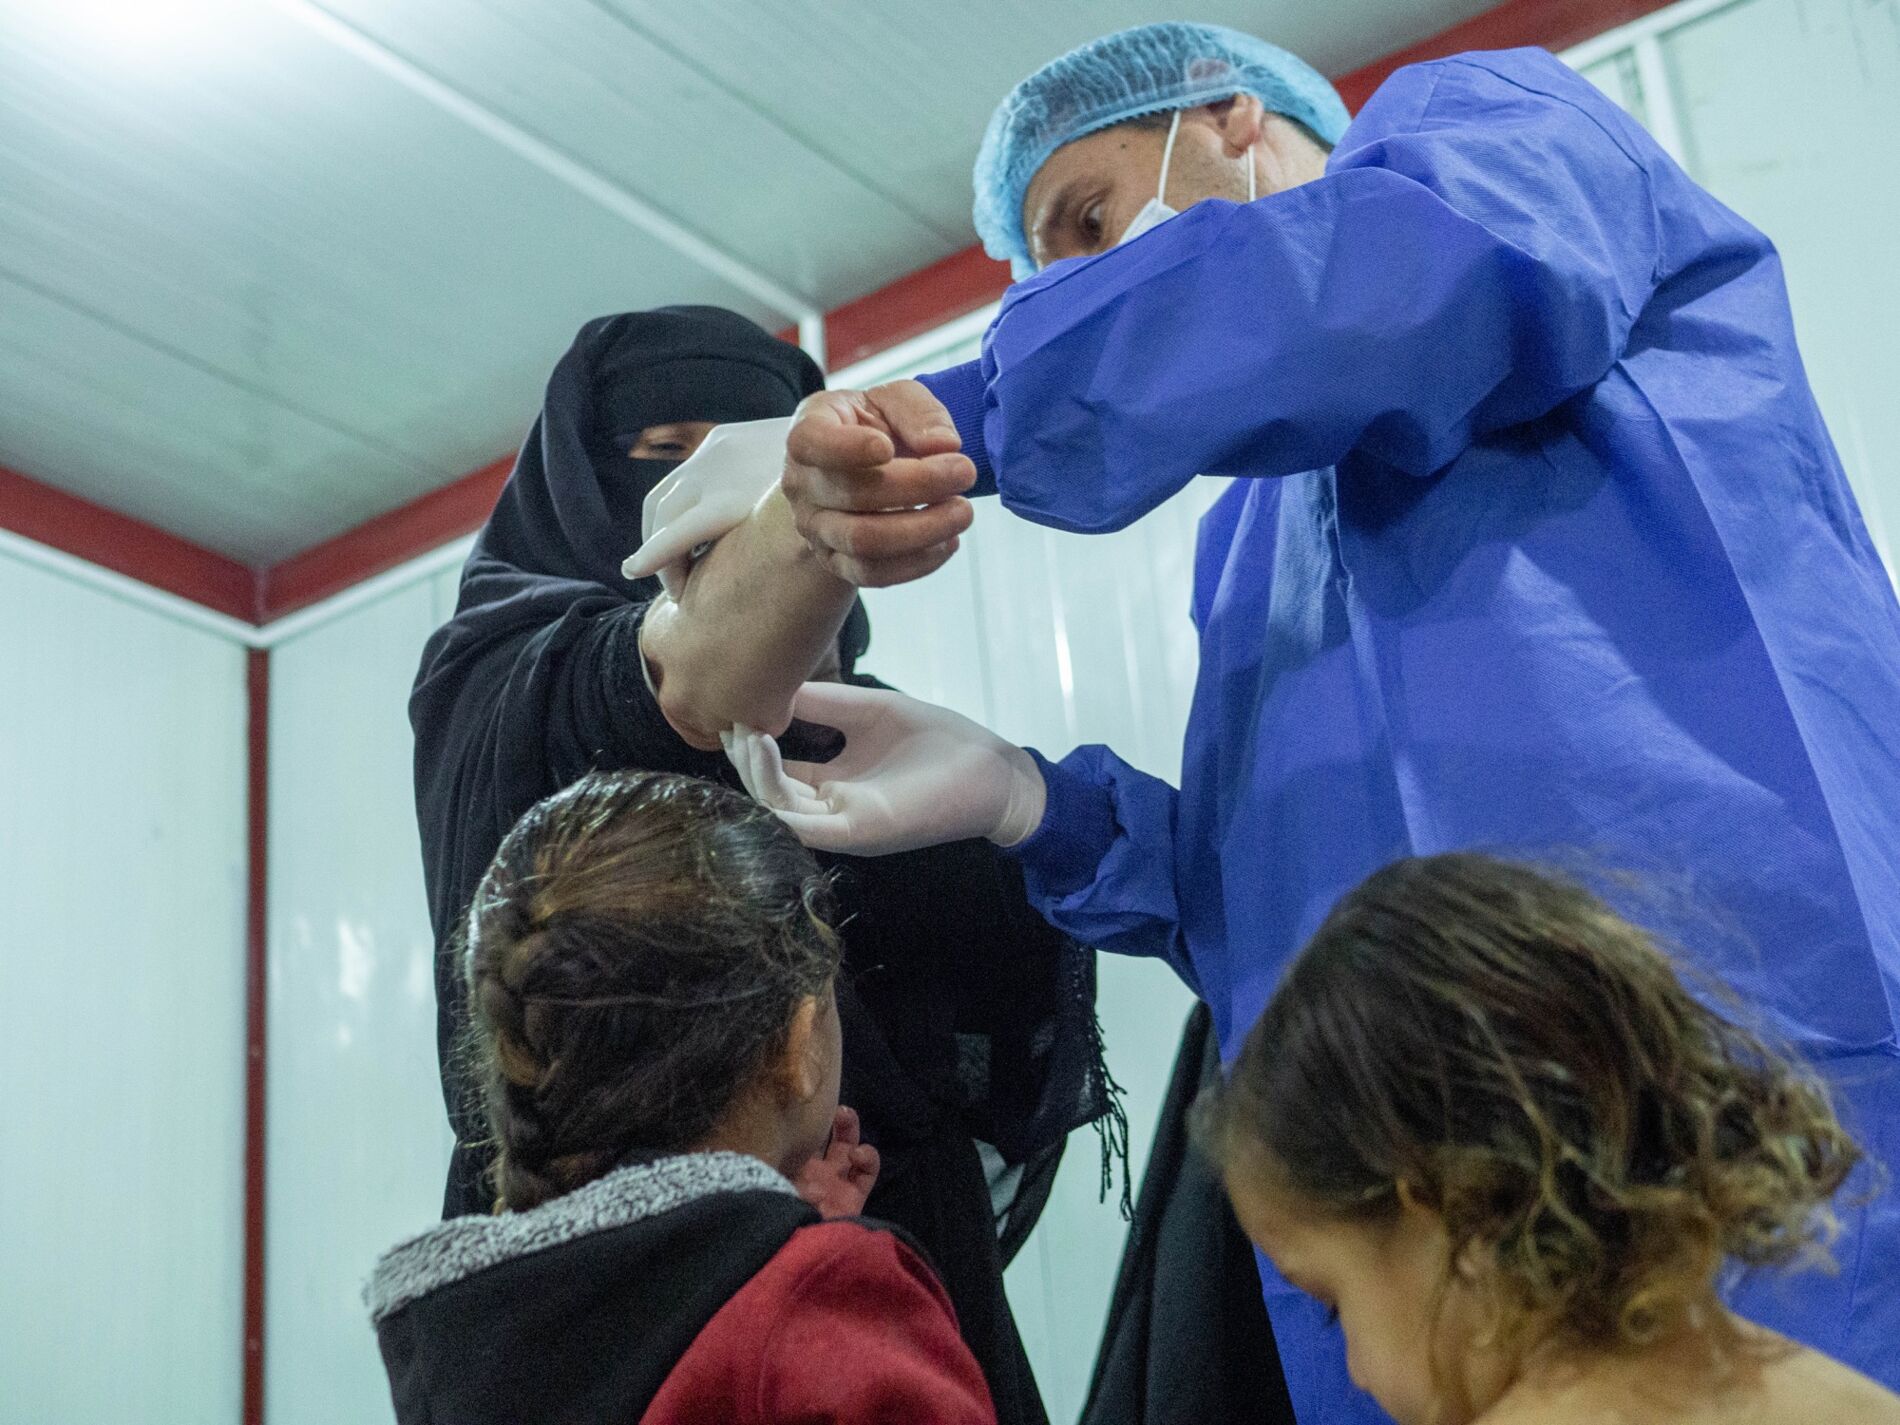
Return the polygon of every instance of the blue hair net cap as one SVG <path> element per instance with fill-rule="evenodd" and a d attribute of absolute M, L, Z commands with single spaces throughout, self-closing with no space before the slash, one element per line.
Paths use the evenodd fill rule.
<path fill-rule="evenodd" d="M 1000 104 L 990 120 L 974 167 L 974 223 L 989 255 L 1009 261 L 1018 279 L 1034 271 L 1022 223 L 1022 203 L 1033 176 L 1056 149 L 1078 138 L 1143 114 L 1194 107 L 1250 92 L 1271 112 L 1299 121 L 1328 143 L 1336 143 L 1350 119 L 1342 101 L 1325 77 L 1287 51 L 1228 27 L 1169 21 L 1123 30 L 1090 42 L 1049 63 L 1021 82 Z"/>

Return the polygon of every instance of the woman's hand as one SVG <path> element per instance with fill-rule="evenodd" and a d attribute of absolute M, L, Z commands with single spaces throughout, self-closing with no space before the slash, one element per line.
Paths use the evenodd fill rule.
<path fill-rule="evenodd" d="M 860 1214 L 876 1180 L 881 1163 L 877 1148 L 861 1142 L 861 1123 L 856 1110 L 842 1106 L 836 1112 L 831 1140 L 824 1153 L 810 1159 L 793 1180 L 798 1193 L 826 1218 L 850 1217 Z"/>

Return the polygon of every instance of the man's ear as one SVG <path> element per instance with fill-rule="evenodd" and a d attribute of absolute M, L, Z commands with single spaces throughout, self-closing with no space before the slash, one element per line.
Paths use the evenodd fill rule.
<path fill-rule="evenodd" d="M 1240 95 L 1205 106 L 1214 121 L 1214 126 L 1221 139 L 1225 156 L 1231 159 L 1238 159 L 1261 141 L 1266 123 L 1266 112 L 1259 98 L 1251 94 Z"/>

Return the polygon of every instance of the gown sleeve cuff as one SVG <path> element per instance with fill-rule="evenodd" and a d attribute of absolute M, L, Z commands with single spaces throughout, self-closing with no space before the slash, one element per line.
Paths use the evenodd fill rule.
<path fill-rule="evenodd" d="M 1089 886 L 1118 835 L 1113 797 L 1107 788 L 1047 758 L 1032 748 L 1026 749 L 1043 777 L 1046 793 L 1045 811 L 1040 825 L 1028 838 L 1005 850 L 1054 897 L 1070 895 Z"/>
<path fill-rule="evenodd" d="M 978 359 L 917 378 L 948 410 L 962 443 L 962 451 L 972 459 L 977 471 L 977 482 L 967 493 L 972 496 L 994 495 L 997 488 L 984 436 L 984 423 L 986 387 Z"/>

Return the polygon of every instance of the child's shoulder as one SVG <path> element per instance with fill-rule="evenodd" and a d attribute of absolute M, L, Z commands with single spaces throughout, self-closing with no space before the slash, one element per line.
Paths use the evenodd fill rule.
<path fill-rule="evenodd" d="M 1618 1367 L 1571 1376 L 1561 1388 L 1515 1390 L 1482 1418 L 1482 1425 L 1806 1425 L 1821 1419 L 1832 1425 L 1900 1425 L 1900 1396 L 1822 1353 L 1784 1341 L 1783 1347 L 1727 1384 L 1716 1384 L 1663 1367 L 1646 1373 Z"/>
<path fill-rule="evenodd" d="M 921 1290 L 948 1309 L 949 1301 L 938 1275 L 923 1249 L 903 1229 L 870 1218 L 852 1217 L 830 1219 L 800 1227 L 764 1271 L 809 1289 L 819 1285 L 853 1290 L 882 1282 L 892 1289 Z"/>
<path fill-rule="evenodd" d="M 1825 1419 L 1837 1425 L 1900 1425 L 1900 1396 L 1846 1365 L 1822 1353 L 1798 1347 L 1767 1370 L 1767 1396 L 1772 1412 L 1761 1417 L 1772 1425 Z"/>
<path fill-rule="evenodd" d="M 995 1418 L 980 1370 L 960 1337 L 949 1299 L 926 1259 L 895 1230 L 863 1219 L 835 1219 L 803 1225 L 723 1308 L 700 1334 L 645 1418 L 651 1422 L 707 1418 L 707 1401 L 731 1402 L 723 1417 L 738 1421 L 903 1419 L 929 1425 L 994 1425 Z"/>

